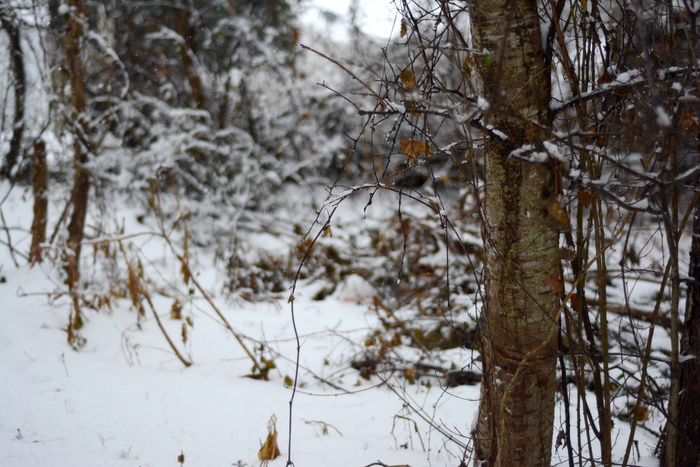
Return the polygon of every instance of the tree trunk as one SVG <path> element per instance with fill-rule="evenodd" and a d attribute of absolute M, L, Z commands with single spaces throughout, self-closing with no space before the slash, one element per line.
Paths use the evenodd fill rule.
<path fill-rule="evenodd" d="M 679 417 L 676 429 L 675 452 L 668 450 L 665 444 L 660 457 L 662 466 L 700 466 L 700 203 L 695 210 L 692 232 L 693 236 L 691 245 L 686 307 L 682 330 L 680 369 L 680 385 L 678 405 L 678 411 Z M 674 459 L 667 459 L 668 451 L 674 452 Z"/>
<path fill-rule="evenodd" d="M 479 65 L 480 91 L 490 105 L 486 118 L 486 194 L 484 204 L 484 240 L 486 248 L 486 302 L 480 318 L 483 373 L 479 414 L 475 435 L 476 458 L 490 466 L 545 466 L 550 464 L 556 382 L 557 328 L 558 294 L 563 285 L 559 276 L 558 233 L 568 221 L 558 201 L 557 182 L 553 165 L 539 159 L 535 162 L 513 157 L 511 152 L 529 144 L 542 155 L 542 140 L 547 134 L 537 126 L 549 127 L 550 71 L 545 64 L 540 37 L 540 23 L 535 0 L 469 0 L 469 8 L 475 49 Z"/>
<path fill-rule="evenodd" d="M 63 42 L 67 72 L 72 94 L 70 124 L 73 130 L 74 144 L 74 176 L 72 194 L 73 209 L 68 228 L 68 237 L 65 258 L 68 285 L 73 298 L 73 310 L 67 329 L 69 343 L 74 346 L 81 344 L 76 332 L 82 327 L 77 289 L 80 276 L 79 266 L 82 240 L 87 212 L 90 186 L 90 175 L 85 165 L 88 161 L 90 146 L 88 125 L 84 114 L 86 110 L 86 92 L 84 82 L 84 72 L 80 55 L 81 41 L 83 34 L 83 25 L 87 20 L 87 11 L 82 0 L 71 0 L 70 5 L 73 11 L 69 20 Z"/>
<path fill-rule="evenodd" d="M 24 56 L 21 49 L 20 38 L 20 33 L 16 18 L 11 14 L 11 10 L 5 10 L 0 7 L 0 21 L 3 27 L 9 36 L 10 60 L 11 68 L 14 79 L 14 104 L 15 109 L 13 121 L 13 132 L 8 153 L 4 156 L 4 161 L 0 169 L 0 173 L 3 177 L 10 178 L 12 170 L 21 156 L 22 144 L 22 139 L 24 131 L 24 114 L 25 100 L 26 78 L 24 66 Z"/>
<path fill-rule="evenodd" d="M 191 92 L 191 96 L 197 109 L 202 110 L 206 109 L 204 92 L 200 77 L 195 68 L 193 57 L 195 53 L 195 44 L 190 25 L 190 13 L 188 4 L 180 5 L 180 2 L 176 2 L 174 9 L 176 31 L 183 39 L 181 51 L 183 71 L 189 83 Z"/>
<path fill-rule="evenodd" d="M 45 142 L 40 139 L 35 142 L 32 156 L 33 178 L 33 194 L 34 198 L 33 215 L 33 221 L 31 230 L 32 240 L 29 257 L 32 264 L 42 261 L 42 245 L 46 239 L 46 232 L 48 212 L 48 167 L 46 161 L 46 151 Z"/>

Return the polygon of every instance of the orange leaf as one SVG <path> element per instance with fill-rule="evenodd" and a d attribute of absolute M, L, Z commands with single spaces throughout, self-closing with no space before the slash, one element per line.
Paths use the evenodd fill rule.
<path fill-rule="evenodd" d="M 472 72 L 475 66 L 475 62 L 471 56 L 467 55 L 464 59 L 462 66 L 462 68 L 465 73 L 468 77 L 472 77 Z"/>
<path fill-rule="evenodd" d="M 408 25 L 406 18 L 402 18 L 401 22 L 400 33 L 400 37 L 404 37 L 407 33 Z"/>
<path fill-rule="evenodd" d="M 585 207 L 589 207 L 593 201 L 595 197 L 592 193 L 586 191 L 582 191 L 578 193 L 577 197 L 580 203 Z"/>
<path fill-rule="evenodd" d="M 649 411 L 647 407 L 640 405 L 639 406 L 635 405 L 632 410 L 634 417 L 636 421 L 645 421 L 649 419 Z"/>
<path fill-rule="evenodd" d="M 400 145 L 401 151 L 405 154 L 409 156 L 418 157 L 428 157 L 431 153 L 431 149 L 429 145 L 421 141 L 417 140 L 401 140 Z"/>
<path fill-rule="evenodd" d="M 575 293 L 571 295 L 570 300 L 571 305 L 573 309 L 578 311 L 579 309 L 579 304 L 578 295 Z"/>
<path fill-rule="evenodd" d="M 608 73 L 606 72 L 597 80 L 597 84 L 601 84 L 600 85 L 607 83 L 609 83 L 613 80 L 612 79 Z"/>
<path fill-rule="evenodd" d="M 406 90 L 411 91 L 415 86 L 415 75 L 413 71 L 409 69 L 407 69 L 400 74 L 399 77 L 400 80 L 406 89 Z"/>
<path fill-rule="evenodd" d="M 548 204 L 547 209 L 550 215 L 556 219 L 564 228 L 568 228 L 570 224 L 568 213 L 566 211 L 558 201 L 555 201 Z"/>
<path fill-rule="evenodd" d="M 404 105 L 411 115 L 415 117 L 419 117 L 421 116 L 421 112 L 419 112 L 420 108 L 415 101 L 405 101 Z"/>
<path fill-rule="evenodd" d="M 550 276 L 545 281 L 546 284 L 552 286 L 553 292 L 556 294 L 563 294 L 564 292 L 564 282 L 560 279 L 559 278 Z"/>
<path fill-rule="evenodd" d="M 697 115 L 693 111 L 689 109 L 685 109 L 681 114 L 680 125 L 680 131 L 683 132 L 690 130 L 694 133 L 698 131 L 698 124 Z"/>

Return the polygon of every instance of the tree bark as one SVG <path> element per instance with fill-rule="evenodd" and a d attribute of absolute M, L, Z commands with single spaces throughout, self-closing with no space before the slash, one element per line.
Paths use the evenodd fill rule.
<path fill-rule="evenodd" d="M 35 142 L 32 155 L 33 177 L 33 194 L 34 198 L 33 215 L 33 221 L 31 230 L 32 238 L 29 257 L 32 264 L 42 261 L 42 245 L 46 240 L 46 232 L 48 212 L 48 167 L 46 161 L 46 151 L 45 142 L 40 139 Z"/>
<path fill-rule="evenodd" d="M 543 154 L 541 145 L 549 125 L 548 107 L 550 94 L 549 68 L 545 65 L 540 36 L 540 23 L 535 0 L 469 0 L 469 8 L 475 49 L 479 65 L 480 91 L 489 103 L 489 110 L 485 118 L 487 127 L 484 215 L 484 240 L 486 248 L 486 299 L 480 320 L 483 372 L 479 417 L 474 435 L 477 459 L 488 466 L 545 466 L 550 465 L 556 381 L 558 291 L 563 285 L 559 276 L 558 235 L 565 218 L 558 200 L 556 172 L 550 162 L 533 162 L 511 156 L 513 151 L 527 145 Z"/>
<path fill-rule="evenodd" d="M 680 370 L 680 386 L 678 404 L 678 424 L 676 428 L 675 451 L 668 450 L 665 444 L 660 456 L 661 466 L 700 466 L 700 203 L 695 210 L 692 232 L 693 236 L 691 245 L 685 316 L 682 328 Z M 674 452 L 673 459 L 668 459 L 668 451 Z"/>
<path fill-rule="evenodd" d="M 202 110 L 206 109 L 205 97 L 201 79 L 195 68 L 193 57 L 195 53 L 195 44 L 190 25 L 190 13 L 188 4 L 182 5 L 178 2 L 175 3 L 174 10 L 176 31 L 183 39 L 181 51 L 183 71 L 189 83 L 191 92 L 191 97 L 197 109 Z"/>
<path fill-rule="evenodd" d="M 25 125 L 24 121 L 26 78 L 24 64 L 24 56 L 21 49 L 20 36 L 20 31 L 17 23 L 17 19 L 11 14 L 11 10 L 5 10 L 0 7 L 0 21 L 3 27 L 9 36 L 10 60 L 11 68 L 14 79 L 14 98 L 15 109 L 13 121 L 13 132 L 8 153 L 4 156 L 4 161 L 0 169 L 0 173 L 3 177 L 10 178 L 12 170 L 20 158 L 22 149 L 22 139 Z"/>
<path fill-rule="evenodd" d="M 65 55 L 66 69 L 71 88 L 71 108 L 70 125 L 73 129 L 74 147 L 73 165 L 74 171 L 72 194 L 73 209 L 68 228 L 67 246 L 64 258 L 66 264 L 67 282 L 73 298 L 73 310 L 67 329 L 69 343 L 74 346 L 81 344 L 76 333 L 82 326 L 77 288 L 80 277 L 80 257 L 85 223 L 88 207 L 90 184 L 90 175 L 86 165 L 90 148 L 90 132 L 84 114 L 87 108 L 84 70 L 80 56 L 81 42 L 83 35 L 83 25 L 87 20 L 87 11 L 82 0 L 70 0 L 70 6 L 72 11 L 63 40 L 63 47 Z"/>

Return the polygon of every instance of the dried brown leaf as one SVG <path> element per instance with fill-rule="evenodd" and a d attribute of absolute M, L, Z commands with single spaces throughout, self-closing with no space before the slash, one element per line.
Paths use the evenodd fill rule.
<path fill-rule="evenodd" d="M 546 284 L 551 286 L 555 294 L 563 294 L 565 290 L 564 286 L 564 282 L 560 279 L 561 278 L 549 276 L 545 281 Z"/>
<path fill-rule="evenodd" d="M 258 458 L 262 461 L 261 465 L 266 466 L 270 460 L 274 459 L 281 455 L 278 445 L 277 440 L 278 433 L 276 427 L 276 417 L 273 413 L 268 423 L 268 434 L 266 439 L 258 453 Z"/>
<path fill-rule="evenodd" d="M 429 145 L 419 140 L 406 139 L 400 141 L 400 145 L 401 151 L 405 154 L 409 156 L 418 157 L 428 157 L 431 153 L 431 149 Z"/>
<path fill-rule="evenodd" d="M 589 207 L 595 198 L 594 194 L 586 191 L 582 191 L 578 193 L 577 197 L 580 203 L 585 207 Z"/>
<path fill-rule="evenodd" d="M 406 90 L 411 91 L 415 86 L 415 75 L 413 70 L 407 69 L 400 74 L 399 78 L 401 82 L 404 86 Z"/>
<path fill-rule="evenodd" d="M 178 300 L 176 299 L 174 303 L 172 304 L 170 314 L 170 318 L 176 320 L 181 320 L 182 318 L 182 307 L 183 309 L 182 303 Z"/>
<path fill-rule="evenodd" d="M 559 259 L 563 261 L 570 261 L 574 259 L 576 255 L 576 251 L 565 247 L 560 247 L 558 255 Z"/>
<path fill-rule="evenodd" d="M 698 133 L 698 119 L 697 114 L 690 109 L 685 109 L 681 115 L 680 121 L 679 128 L 681 132 L 685 132 L 689 130 L 694 133 Z"/>
<path fill-rule="evenodd" d="M 188 329 L 186 323 L 183 322 L 182 324 L 181 331 L 181 336 L 183 344 L 186 344 L 188 340 Z"/>
<path fill-rule="evenodd" d="M 570 222 L 568 214 L 566 210 L 562 206 L 560 202 L 556 201 L 553 201 L 547 204 L 547 210 L 551 216 L 555 218 L 564 228 L 568 228 L 570 226 Z"/>

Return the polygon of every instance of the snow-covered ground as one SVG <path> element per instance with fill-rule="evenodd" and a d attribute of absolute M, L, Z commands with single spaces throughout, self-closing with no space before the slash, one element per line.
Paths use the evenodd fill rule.
<path fill-rule="evenodd" d="M 149 310 L 140 320 L 127 297 L 114 303 L 111 311 L 84 309 L 86 321 L 81 333 L 88 341 L 80 351 L 72 350 L 65 340 L 70 301 L 51 261 L 30 268 L 19 256 L 20 267 L 14 265 L 6 245 L 0 248 L 1 270 L 0 296 L 3 325 L 0 329 L 0 466 L 178 466 L 178 456 L 184 452 L 186 466 L 259 465 L 258 451 L 266 438 L 269 419 L 276 415 L 281 456 L 269 465 L 285 466 L 288 454 L 290 378 L 294 376 L 296 345 L 289 305 L 284 299 L 267 303 L 231 302 L 215 292 L 215 302 L 255 356 L 275 362 L 268 381 L 251 379 L 252 362 L 202 297 L 196 297 L 184 306 L 182 314 L 192 320 L 186 343 L 181 340 L 182 321 L 169 319 L 173 299 L 153 293 L 153 302 L 166 328 L 192 366 L 186 369 L 172 353 Z M 363 466 L 379 461 L 392 465 L 457 465 L 460 452 L 427 426 L 415 409 L 456 435 L 468 433 L 477 406 L 478 386 L 464 386 L 446 391 L 439 387 L 394 381 L 393 390 L 376 377 L 365 381 L 349 363 L 377 322 L 377 313 L 355 302 L 362 298 L 363 287 L 356 288 L 358 276 L 350 276 L 348 285 L 323 301 L 310 300 L 315 288 L 300 286 L 295 295 L 295 311 L 301 343 L 301 366 L 292 417 L 292 461 L 298 466 Z M 32 208 L 17 187 L 2 206 L 15 248 L 24 251 Z M 135 237 L 140 252 L 153 259 L 165 251 L 157 240 Z M 202 281 L 218 276 L 203 269 Z M 221 290 L 221 284 L 207 283 L 207 288 Z"/>
<path fill-rule="evenodd" d="M 85 325 L 81 332 L 87 343 L 77 352 L 67 344 L 65 330 L 71 305 L 55 257 L 31 268 L 18 253 L 26 251 L 31 217 L 30 195 L 15 187 L 1 206 L 7 227 L 0 250 L 0 293 L 2 325 L 0 336 L 0 465 L 16 467 L 53 466 L 176 466 L 182 452 L 185 466 L 259 466 L 258 452 L 266 438 L 271 417 L 275 417 L 281 455 L 268 465 L 285 466 L 289 457 L 290 384 L 295 372 L 296 341 L 288 295 L 261 304 L 232 299 L 222 292 L 222 269 L 203 251 L 193 257 L 193 272 L 257 360 L 271 362 L 267 381 L 251 378 L 253 366 L 249 357 L 199 292 L 182 299 L 184 320 L 169 319 L 178 286 L 158 294 L 156 290 L 181 281 L 179 269 L 161 240 L 151 235 L 130 237 L 128 251 L 138 251 L 144 263 L 144 275 L 154 278 L 151 292 L 154 305 L 169 335 L 192 366 L 185 368 L 168 346 L 149 308 L 141 319 L 126 296 L 98 312 L 84 305 Z M 365 300 L 372 290 L 358 275 L 349 275 L 331 296 L 319 301 L 311 300 L 320 286 L 301 283 L 295 292 L 294 309 L 301 347 L 298 389 L 293 402 L 291 459 L 295 466 L 344 466 L 393 465 L 457 467 L 464 453 L 459 445 L 470 445 L 469 434 L 478 406 L 479 386 L 444 387 L 444 379 L 429 376 L 412 385 L 403 377 L 364 379 L 350 363 L 361 354 L 374 330 L 381 329 L 379 313 Z M 651 456 L 657 441 L 655 434 L 638 428 L 633 465 L 655 466 L 659 463 Z M 107 291 L 110 285 L 95 278 L 109 275 L 91 264 L 92 248 L 86 248 L 84 267 L 93 292 Z M 615 458 L 622 459 L 629 429 L 626 422 L 615 421 Z M 469 365 L 479 353 L 457 348 L 455 354 L 443 350 L 444 360 Z M 129 219 L 124 236 L 150 230 L 134 220 L 134 211 L 126 209 L 116 217 Z M 553 465 L 568 464 L 565 447 L 553 450 Z M 565 425 L 561 400 L 556 412 L 555 434 Z M 589 452 L 587 439 L 574 439 L 575 451 Z M 405 346 L 393 350 L 410 360 L 412 350 Z M 16 250 L 17 267 L 7 245 L 7 232 Z M 339 216 L 352 223 L 352 211 Z M 595 457 L 598 445 L 593 441 L 590 453 Z"/>

